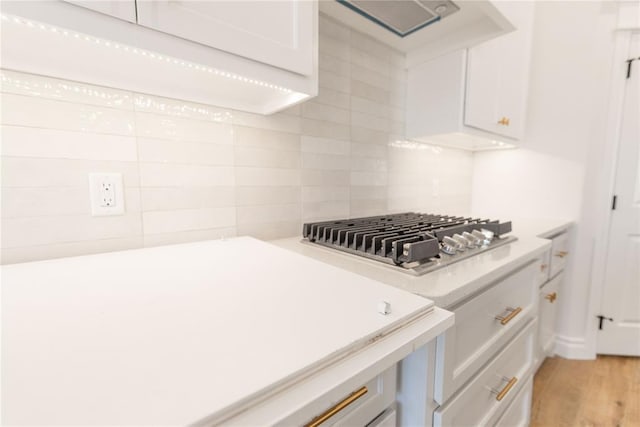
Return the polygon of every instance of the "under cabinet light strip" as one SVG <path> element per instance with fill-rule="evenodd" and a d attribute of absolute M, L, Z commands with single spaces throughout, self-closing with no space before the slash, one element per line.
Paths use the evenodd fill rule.
<path fill-rule="evenodd" d="M 143 49 L 133 47 L 108 40 L 95 37 L 69 30 L 11 15 L 1 14 L 0 16 L 3 21 L 24 25 L 31 28 L 51 32 L 55 34 L 83 40 L 110 48 L 117 49 L 147 57 L 156 60 L 172 63 L 184 67 L 238 81 L 280 91 L 286 93 L 294 92 L 290 89 L 259 80 L 250 78 L 229 72 L 164 55 Z"/>

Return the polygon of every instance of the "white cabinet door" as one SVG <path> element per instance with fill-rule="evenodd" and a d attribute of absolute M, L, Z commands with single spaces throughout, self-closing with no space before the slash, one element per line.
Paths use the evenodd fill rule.
<path fill-rule="evenodd" d="M 75 5 L 94 10 L 101 13 L 134 23 L 136 23 L 136 4 L 135 0 L 113 0 L 109 1 L 99 0 L 62 0 Z"/>
<path fill-rule="evenodd" d="M 560 287 L 563 275 L 559 274 L 540 289 L 539 313 L 538 355 L 542 361 L 544 358 L 553 354 L 555 338 L 555 325 L 557 314 L 558 301 L 556 301 L 560 296 Z"/>
<path fill-rule="evenodd" d="M 138 12 L 138 23 L 144 26 L 241 56 L 303 75 L 311 75 L 313 70 L 314 44 L 314 32 L 318 30 L 316 24 L 317 6 L 315 1 L 282 0 L 272 1 L 246 1 L 144 0 L 137 2 Z"/>
<path fill-rule="evenodd" d="M 468 54 L 467 83 L 465 118 L 466 125 L 520 140 L 523 137 L 527 98 L 534 2 L 499 2 L 500 9 L 515 26 L 517 30 L 469 49 Z"/>

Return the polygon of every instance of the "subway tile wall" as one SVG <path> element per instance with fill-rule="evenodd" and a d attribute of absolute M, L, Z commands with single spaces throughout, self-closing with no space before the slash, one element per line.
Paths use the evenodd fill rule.
<path fill-rule="evenodd" d="M 472 156 L 469 152 L 435 147 L 403 140 L 406 81 L 402 54 L 321 15 L 319 53 L 319 95 L 312 100 L 270 117 L 1 69 L 2 123 L 1 263 L 11 263 L 241 235 L 270 239 L 299 235 L 303 222 L 410 210 L 466 213 L 470 205 Z M 126 213 L 120 216 L 92 217 L 90 213 L 88 173 L 115 172 L 123 174 Z"/>

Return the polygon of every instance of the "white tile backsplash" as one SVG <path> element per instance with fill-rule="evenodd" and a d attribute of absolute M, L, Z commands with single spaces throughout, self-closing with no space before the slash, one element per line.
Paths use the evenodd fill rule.
<path fill-rule="evenodd" d="M 210 229 L 228 227 L 232 227 L 236 225 L 236 207 L 220 207 L 218 208 L 192 209 L 178 209 L 163 211 L 157 211 L 143 212 L 144 235 L 184 231 Z"/>
<path fill-rule="evenodd" d="M 200 120 L 149 113 L 135 112 L 136 136 L 140 137 L 166 139 L 196 142 L 233 145 L 233 129 L 231 124 Z"/>
<path fill-rule="evenodd" d="M 66 101 L 71 103 L 88 104 L 97 106 L 117 108 L 133 111 L 133 96 L 131 92 L 110 88 L 102 87 L 37 75 L 28 74 L 7 70 L 0 70 L 0 87 L 3 94 L 8 93 L 31 96 L 46 99 Z"/>
<path fill-rule="evenodd" d="M 3 188 L 12 187 L 83 187 L 88 189 L 88 174 L 98 172 L 112 172 L 123 174 L 124 187 L 139 187 L 139 165 L 135 162 L 128 162 L 58 159 L 19 157 L 7 157 L 3 156 L 1 172 Z"/>
<path fill-rule="evenodd" d="M 236 189 L 232 186 L 201 186 L 197 187 L 146 187 L 140 190 L 140 202 L 144 212 L 162 210 L 211 208 L 235 206 L 237 202 Z"/>
<path fill-rule="evenodd" d="M 324 16 L 320 16 L 319 95 L 313 99 L 270 117 L 132 92 L 0 69 L 2 104 L 2 230 L 1 263 L 9 263 L 244 235 L 270 239 L 299 235 L 304 221 L 324 220 L 410 210 L 436 212 L 467 212 L 470 202 L 471 154 L 403 141 L 406 80 L 403 55 Z M 124 175 L 125 215 L 109 217 L 90 217 L 88 173 L 115 172 Z"/>
<path fill-rule="evenodd" d="M 33 127 L 11 126 L 2 126 L 0 130 L 2 138 L 2 155 L 14 157 L 51 158 L 96 160 L 137 161 L 137 154 L 136 139 L 130 136 L 94 134 L 89 138 L 84 132 L 66 131 Z"/>
<path fill-rule="evenodd" d="M 231 145 L 224 145 L 209 143 L 201 143 L 182 141 L 167 140 L 148 138 L 137 138 L 138 159 L 142 162 L 172 163 L 202 165 L 234 165 L 234 147 Z"/>
<path fill-rule="evenodd" d="M 192 187 L 215 186 L 231 186 L 235 185 L 234 172 L 233 166 L 210 166 L 179 164 L 160 163 L 140 163 L 140 185 L 143 187 Z"/>
<path fill-rule="evenodd" d="M 119 109 L 72 102 L 53 100 L 41 97 L 9 94 L 5 93 L 2 97 L 2 115 L 1 120 L 2 124 L 29 127 L 66 130 L 80 132 L 134 136 L 134 112 Z"/>

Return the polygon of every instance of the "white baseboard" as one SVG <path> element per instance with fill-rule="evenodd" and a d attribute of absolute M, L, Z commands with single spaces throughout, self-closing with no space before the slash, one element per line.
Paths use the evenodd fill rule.
<path fill-rule="evenodd" d="M 594 355 L 587 347 L 585 338 L 581 337 L 573 337 L 556 334 L 555 340 L 554 353 L 558 356 L 568 359 L 586 360 L 590 360 L 594 359 Z"/>

